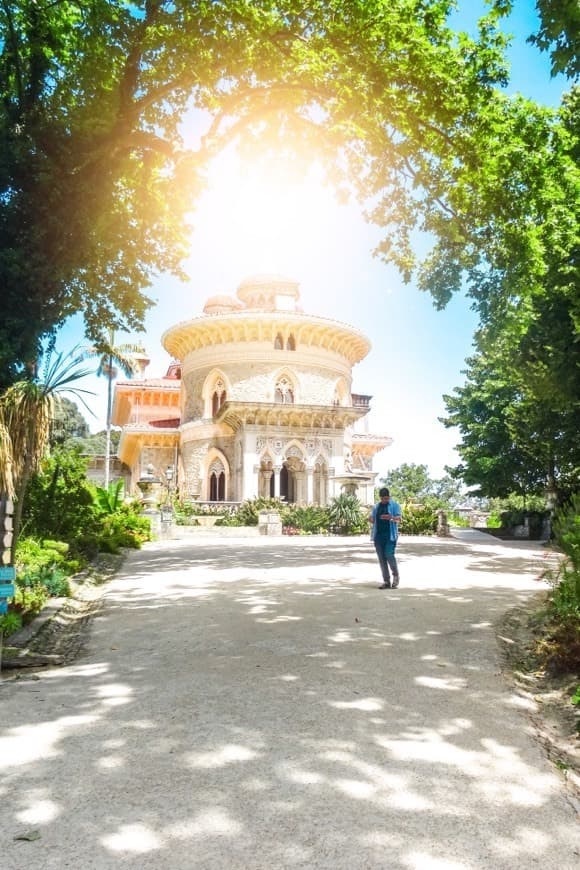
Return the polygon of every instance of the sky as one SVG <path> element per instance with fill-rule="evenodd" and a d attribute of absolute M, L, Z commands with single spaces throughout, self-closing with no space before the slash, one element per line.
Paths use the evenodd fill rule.
<path fill-rule="evenodd" d="M 170 276 L 158 276 L 148 294 L 157 302 L 147 315 L 144 335 L 117 335 L 117 342 L 142 342 L 151 360 L 145 376 L 164 375 L 171 360 L 161 345 L 161 334 L 175 323 L 201 315 L 204 303 L 211 296 L 224 293 L 233 295 L 240 282 L 249 275 L 274 272 L 300 282 L 301 306 L 308 313 L 346 322 L 365 333 L 372 345 L 367 358 L 353 368 L 353 392 L 373 396 L 366 426 L 369 432 L 391 436 L 393 444 L 375 456 L 374 467 L 381 478 L 403 463 L 426 464 L 433 479 L 443 476 L 446 466 L 460 462 L 454 447 L 460 439 L 457 430 L 444 428 L 437 418 L 446 414 L 442 396 L 462 384 L 466 358 L 471 354 L 477 319 L 466 298 L 456 296 L 443 311 L 436 311 L 429 295 L 403 283 L 397 270 L 372 257 L 381 232 L 365 222 L 357 205 L 339 205 L 332 190 L 324 184 L 320 168 L 313 164 L 302 178 L 282 166 L 243 166 L 233 151 L 219 157 L 211 169 L 209 186 L 195 207 L 190 253 L 183 267 L 190 278 L 185 284 Z M 567 84 L 564 78 L 550 79 L 549 58 L 524 41 L 537 27 L 534 0 L 516 0 L 514 12 L 503 28 L 515 36 L 509 55 L 513 69 L 508 93 L 516 92 L 556 107 Z M 106 380 L 91 376 L 81 385 L 95 394 L 85 398 L 95 417 L 82 410 L 92 431 L 104 429 L 106 414 Z M 458 28 L 471 31 L 484 5 L 476 0 L 461 0 L 454 22 Z M 82 320 L 77 316 L 63 328 L 57 347 L 64 351 L 83 340 Z M 191 117 L 192 136 L 205 118 Z"/>

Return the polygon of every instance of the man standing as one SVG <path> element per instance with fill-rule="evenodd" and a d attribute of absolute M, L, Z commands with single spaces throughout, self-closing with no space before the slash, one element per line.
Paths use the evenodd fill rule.
<path fill-rule="evenodd" d="M 383 583 L 378 589 L 397 588 L 399 584 L 399 573 L 395 553 L 398 536 L 398 526 L 401 520 L 401 509 L 399 504 L 390 497 L 389 488 L 380 488 L 379 493 L 380 500 L 373 508 L 369 520 L 372 525 L 371 537 L 375 546 L 383 578 Z"/>

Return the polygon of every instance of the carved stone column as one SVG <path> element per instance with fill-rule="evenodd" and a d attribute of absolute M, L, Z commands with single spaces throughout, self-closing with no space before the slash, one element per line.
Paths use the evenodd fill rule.
<path fill-rule="evenodd" d="M 280 465 L 275 466 L 273 471 L 274 475 L 274 497 L 279 500 L 280 497 L 280 474 L 282 466 Z"/>
<path fill-rule="evenodd" d="M 306 500 L 307 504 L 312 504 L 314 500 L 314 468 L 310 466 L 306 468 L 306 481 L 307 487 Z"/>

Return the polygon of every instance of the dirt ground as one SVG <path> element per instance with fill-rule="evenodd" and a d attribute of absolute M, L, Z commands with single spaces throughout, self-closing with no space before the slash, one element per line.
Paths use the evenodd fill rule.
<path fill-rule="evenodd" d="M 496 627 L 497 640 L 503 655 L 504 675 L 520 695 L 531 702 L 528 713 L 540 742 L 553 762 L 562 772 L 580 797 L 580 708 L 572 705 L 571 698 L 580 682 L 580 674 L 550 675 L 540 668 L 534 650 L 534 644 L 538 636 L 538 621 L 536 617 L 545 600 L 545 593 L 539 593 L 524 607 L 519 607 L 508 611 Z"/>
<path fill-rule="evenodd" d="M 580 682 L 579 674 L 552 676 L 539 669 L 533 651 L 538 629 L 537 613 L 545 600 L 545 593 L 539 593 L 524 606 L 510 609 L 496 625 L 496 638 L 502 654 L 504 676 L 526 703 L 526 710 L 537 737 L 552 762 L 560 769 L 576 797 L 580 801 L 580 708 L 572 705 L 570 699 Z M 62 601 L 62 606 L 35 631 L 30 631 L 30 639 L 17 647 L 5 645 L 2 663 L 4 678 L 34 679 L 34 673 L 42 668 L 70 664 L 81 656 L 93 618 L 99 612 L 101 600 L 108 583 L 123 563 L 123 557 L 106 557 L 86 575 L 84 583 L 74 585 L 74 598 Z"/>

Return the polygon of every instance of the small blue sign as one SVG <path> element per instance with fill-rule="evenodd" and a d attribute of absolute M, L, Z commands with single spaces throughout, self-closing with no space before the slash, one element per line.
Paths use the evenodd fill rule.
<path fill-rule="evenodd" d="M 0 584 L 0 598 L 10 598 L 14 597 L 15 592 L 15 588 L 14 584 Z"/>
<path fill-rule="evenodd" d="M 0 616 L 6 614 L 8 610 L 8 605 L 6 601 L 2 599 L 0 599 Z"/>
<path fill-rule="evenodd" d="M 15 566 L 0 566 L 0 582 L 10 582 L 16 580 L 16 570 Z"/>

